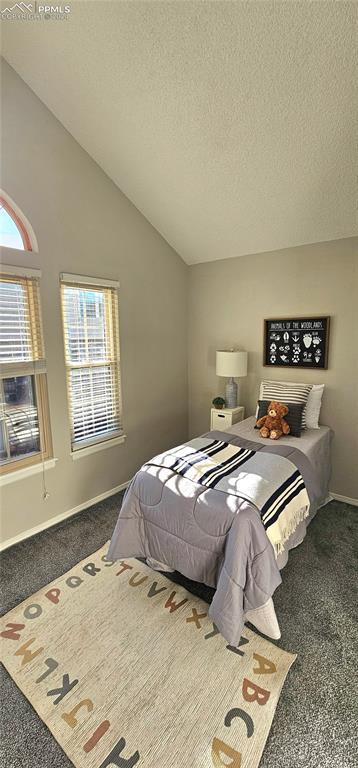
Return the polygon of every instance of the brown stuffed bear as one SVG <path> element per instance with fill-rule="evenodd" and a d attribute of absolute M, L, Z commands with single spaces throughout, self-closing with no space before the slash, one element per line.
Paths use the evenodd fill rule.
<path fill-rule="evenodd" d="M 260 429 L 260 435 L 264 438 L 279 439 L 284 434 L 289 434 L 290 428 L 288 424 L 283 417 L 290 411 L 286 405 L 276 401 L 271 401 L 268 407 L 267 415 L 257 420 L 256 424 Z"/>

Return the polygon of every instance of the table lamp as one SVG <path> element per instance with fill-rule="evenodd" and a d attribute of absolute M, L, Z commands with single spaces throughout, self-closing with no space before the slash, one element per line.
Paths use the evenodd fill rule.
<path fill-rule="evenodd" d="M 234 350 L 220 350 L 216 352 L 216 375 L 222 377 L 227 377 L 230 379 L 226 384 L 225 399 L 227 408 L 233 408 L 237 407 L 238 397 L 238 385 L 233 379 L 239 377 L 243 377 L 247 375 L 247 352 Z"/>

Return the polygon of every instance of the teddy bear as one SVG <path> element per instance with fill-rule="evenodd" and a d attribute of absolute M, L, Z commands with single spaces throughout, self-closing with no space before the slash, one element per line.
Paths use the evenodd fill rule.
<path fill-rule="evenodd" d="M 267 415 L 257 420 L 256 424 L 260 429 L 260 435 L 264 438 L 279 439 L 283 434 L 287 435 L 290 431 L 290 427 L 283 417 L 290 411 L 286 405 L 276 401 L 271 401 L 268 407 Z"/>

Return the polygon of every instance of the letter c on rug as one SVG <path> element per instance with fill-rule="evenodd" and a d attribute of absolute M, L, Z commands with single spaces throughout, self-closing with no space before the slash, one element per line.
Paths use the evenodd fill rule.
<path fill-rule="evenodd" d="M 234 708 L 229 711 L 225 717 L 224 723 L 226 727 L 230 727 L 233 719 L 238 717 L 243 720 L 246 726 L 247 732 L 247 737 L 249 738 L 253 735 L 254 731 L 254 724 L 252 719 L 248 713 L 243 710 L 239 708 Z"/>
<path fill-rule="evenodd" d="M 215 768 L 241 768 L 241 754 L 239 753 L 224 742 L 220 740 L 215 737 L 212 743 L 212 761 Z M 221 754 L 231 759 L 231 762 L 229 763 L 223 761 L 220 756 Z"/>

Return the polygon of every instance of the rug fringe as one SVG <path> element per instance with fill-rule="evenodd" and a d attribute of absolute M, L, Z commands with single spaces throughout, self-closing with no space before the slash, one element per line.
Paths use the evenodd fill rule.
<path fill-rule="evenodd" d="M 271 530 L 266 531 L 267 534 L 275 551 L 275 557 L 277 557 L 284 552 L 285 545 L 290 537 L 295 531 L 298 526 L 309 514 L 310 504 L 306 505 L 308 506 L 300 508 L 294 515 L 291 515 L 290 519 L 284 526 L 279 528 L 279 539 L 278 534 Z"/>

